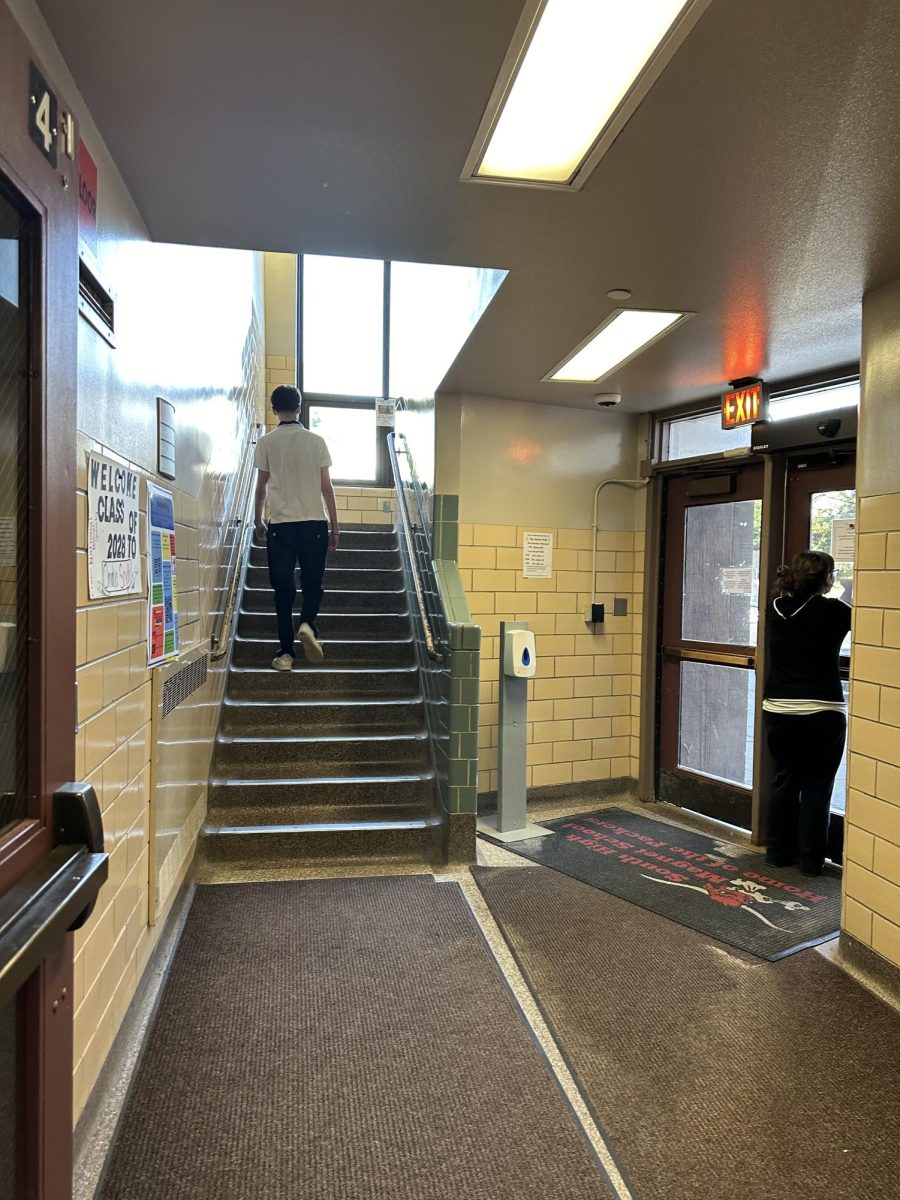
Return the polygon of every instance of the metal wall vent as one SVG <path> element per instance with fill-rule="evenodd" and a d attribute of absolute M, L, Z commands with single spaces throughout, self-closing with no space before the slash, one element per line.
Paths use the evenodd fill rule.
<path fill-rule="evenodd" d="M 206 683 L 208 675 L 208 655 L 204 654 L 189 663 L 166 679 L 163 685 L 162 706 L 162 718 L 166 717 L 186 699 Z"/>
<path fill-rule="evenodd" d="M 111 346 L 115 346 L 114 336 L 115 328 L 115 297 L 113 292 L 100 281 L 96 267 L 92 261 L 88 261 L 86 253 L 83 248 L 79 256 L 79 312 Z"/>

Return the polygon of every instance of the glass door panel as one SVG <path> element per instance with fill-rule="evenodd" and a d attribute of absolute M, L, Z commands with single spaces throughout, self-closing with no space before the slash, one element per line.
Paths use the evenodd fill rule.
<path fill-rule="evenodd" d="M 31 324 L 29 286 L 27 221 L 0 189 L 0 837 L 28 815 L 27 802 L 24 714 L 26 710 L 25 646 L 27 605 L 28 479 L 27 471 L 29 380 Z"/>
<path fill-rule="evenodd" d="M 761 499 L 688 507 L 685 512 L 683 600 L 682 605 L 682 638 L 687 641 L 745 646 L 756 645 L 758 612 Z"/>
<path fill-rule="evenodd" d="M 681 661 L 680 666 L 679 751 L 678 767 L 717 781 L 748 789 L 753 787 L 753 742 L 755 711 L 755 674 L 751 670 L 697 661 Z"/>

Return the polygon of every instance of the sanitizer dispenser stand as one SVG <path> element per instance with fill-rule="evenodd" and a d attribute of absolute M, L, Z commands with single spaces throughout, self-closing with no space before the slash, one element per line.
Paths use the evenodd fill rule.
<path fill-rule="evenodd" d="M 535 675 L 536 668 L 534 638 L 525 622 L 500 622 L 499 764 L 497 816 L 480 819 L 477 824 L 478 830 L 497 840 L 509 842 L 550 835 L 553 831 L 528 822 L 526 808 L 527 704 L 528 679 Z"/>

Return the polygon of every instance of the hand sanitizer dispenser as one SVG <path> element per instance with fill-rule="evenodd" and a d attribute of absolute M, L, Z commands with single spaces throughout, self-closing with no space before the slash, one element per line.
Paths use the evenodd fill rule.
<path fill-rule="evenodd" d="M 507 632 L 505 641 L 504 664 L 504 674 L 519 678 L 532 678 L 536 672 L 536 658 L 534 636 L 533 632 L 529 630 L 512 630 Z"/>

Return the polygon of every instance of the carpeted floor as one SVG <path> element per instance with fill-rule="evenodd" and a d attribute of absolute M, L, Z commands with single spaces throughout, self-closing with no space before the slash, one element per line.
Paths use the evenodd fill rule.
<path fill-rule="evenodd" d="M 605 1134 L 622 1172 L 640 1200 L 733 1200 L 736 1196 L 776 1200 L 895 1200 L 900 1194 L 896 1152 L 900 1137 L 900 1016 L 811 949 L 775 963 L 763 962 L 550 869 L 538 867 L 477 867 L 473 872 Z"/>
<path fill-rule="evenodd" d="M 506 989 L 457 884 L 435 882 L 428 876 L 199 887 L 99 1190 L 102 1200 L 477 1200 L 609 1200 L 611 1193 Z"/>

